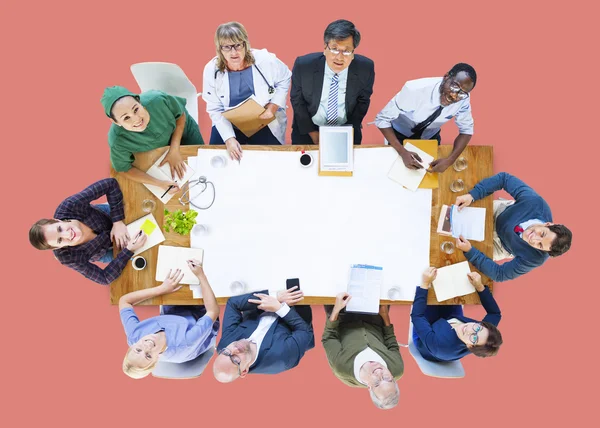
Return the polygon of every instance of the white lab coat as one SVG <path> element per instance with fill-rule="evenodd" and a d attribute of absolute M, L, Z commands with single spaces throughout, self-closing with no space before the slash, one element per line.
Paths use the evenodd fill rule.
<path fill-rule="evenodd" d="M 276 119 L 268 125 L 272 133 L 281 144 L 285 144 L 285 135 L 287 123 L 286 102 L 291 80 L 291 72 L 288 67 L 273 54 L 264 49 L 260 50 L 252 49 L 256 65 L 264 75 L 264 80 L 255 67 L 252 68 L 255 97 L 262 106 L 270 102 L 280 106 L 275 115 Z M 216 71 L 217 57 L 215 57 L 204 67 L 202 97 L 207 105 L 207 112 L 224 142 L 235 135 L 232 124 L 221 114 L 230 103 L 229 80 L 227 69 L 222 73 Z M 266 79 L 275 90 L 274 94 L 269 94 Z"/>

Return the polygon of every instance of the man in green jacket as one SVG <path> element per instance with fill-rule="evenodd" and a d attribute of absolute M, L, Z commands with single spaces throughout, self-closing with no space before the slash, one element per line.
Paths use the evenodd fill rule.
<path fill-rule="evenodd" d="M 399 389 L 396 382 L 403 374 L 404 368 L 402 359 L 392 325 L 390 321 L 387 306 L 380 306 L 379 315 L 369 315 L 341 312 L 346 306 L 351 297 L 348 293 L 340 293 L 336 298 L 335 306 L 325 306 L 325 310 L 328 317 L 322 339 L 323 344 L 329 364 L 336 376 L 344 383 L 350 386 L 368 388 L 373 402 L 379 409 L 390 409 L 398 405 L 399 395 Z"/>

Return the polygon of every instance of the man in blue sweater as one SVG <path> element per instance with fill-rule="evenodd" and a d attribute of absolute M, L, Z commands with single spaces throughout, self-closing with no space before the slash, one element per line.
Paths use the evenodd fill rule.
<path fill-rule="evenodd" d="M 494 260 L 513 259 L 509 262 L 499 265 L 471 245 L 469 241 L 461 237 L 457 239 L 456 246 L 463 251 L 467 260 L 484 274 L 494 281 L 505 281 L 514 279 L 541 265 L 550 257 L 555 257 L 565 253 L 571 247 L 572 233 L 565 225 L 553 224 L 551 211 L 547 203 L 534 190 L 519 179 L 507 173 L 503 172 L 483 180 L 474 187 L 468 194 L 457 197 L 456 204 L 461 209 L 469 205 L 475 200 L 481 199 L 499 190 L 504 190 L 514 197 L 514 201 L 494 200 Z"/>

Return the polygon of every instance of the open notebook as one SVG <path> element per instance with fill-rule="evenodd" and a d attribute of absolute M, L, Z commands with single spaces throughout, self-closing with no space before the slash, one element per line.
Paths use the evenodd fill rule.
<path fill-rule="evenodd" d="M 438 222 L 437 232 L 442 235 L 451 236 L 457 238 L 461 236 L 467 239 L 477 241 L 484 241 L 485 237 L 485 228 L 486 208 L 468 207 L 463 208 L 459 211 L 457 205 L 443 205 L 440 214 Z"/>
<path fill-rule="evenodd" d="M 152 166 L 146 173 L 156 179 L 164 181 L 174 181 L 178 184 L 180 189 L 188 181 L 189 181 L 195 172 L 190 167 L 188 163 L 186 163 L 186 171 L 183 178 L 179 179 L 175 173 L 175 178 L 172 178 L 171 173 L 170 166 L 168 162 L 161 167 L 159 166 L 169 151 L 166 151 Z M 144 186 L 149 190 L 162 202 L 166 204 L 175 194 L 165 194 L 165 189 L 149 184 L 144 183 Z"/>
<path fill-rule="evenodd" d="M 416 170 L 409 169 L 405 166 L 401 157 L 397 157 L 388 174 L 388 178 L 400 184 L 409 190 L 416 191 L 427 173 L 426 171 L 429 167 L 430 164 L 435 158 L 412 144 L 408 143 L 404 146 L 406 150 L 417 153 L 420 157 L 422 161 L 423 168 Z"/>
<path fill-rule="evenodd" d="M 134 221 L 127 226 L 127 230 L 131 239 L 134 239 L 141 229 L 147 236 L 147 241 L 143 246 L 134 252 L 135 256 L 158 244 L 166 240 L 155 218 L 152 213 L 150 213 Z"/>
<path fill-rule="evenodd" d="M 199 260 L 201 263 L 203 259 L 203 250 L 194 248 L 182 247 L 177 247 L 161 245 L 158 250 L 158 259 L 155 279 L 158 281 L 164 281 L 167 277 L 169 270 L 181 269 L 184 274 L 184 276 L 180 283 L 183 284 L 199 284 L 198 278 L 192 273 L 187 264 L 187 260 L 194 259 Z"/>
<path fill-rule="evenodd" d="M 383 283 L 383 268 L 369 265 L 352 265 L 350 271 L 350 276 L 347 291 L 352 297 L 345 308 L 347 312 L 370 313 L 375 314 L 379 313 L 380 294 L 380 290 Z"/>
<path fill-rule="evenodd" d="M 467 261 L 458 263 L 437 269 L 437 274 L 436 278 L 433 282 L 433 286 L 435 291 L 438 302 L 440 302 L 456 297 L 470 294 L 476 291 L 474 287 L 470 282 L 467 276 L 467 274 L 471 272 Z"/>

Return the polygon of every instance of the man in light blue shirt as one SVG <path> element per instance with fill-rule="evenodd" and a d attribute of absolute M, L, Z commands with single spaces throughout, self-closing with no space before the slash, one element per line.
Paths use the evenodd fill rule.
<path fill-rule="evenodd" d="M 473 119 L 471 114 L 470 93 L 474 88 L 477 80 L 476 71 L 469 64 L 459 63 L 454 66 L 444 77 L 419 79 L 406 82 L 402 89 L 386 106 L 376 117 L 375 123 L 391 146 L 397 150 L 407 168 L 414 169 L 423 169 L 422 160 L 416 153 L 408 152 L 402 145 L 403 139 L 436 139 L 441 142 L 440 129 L 443 124 L 454 118 L 460 133 L 454 141 L 454 147 L 449 157 L 435 160 L 430 165 L 430 172 L 443 172 L 457 159 L 469 142 L 473 134 Z"/>

